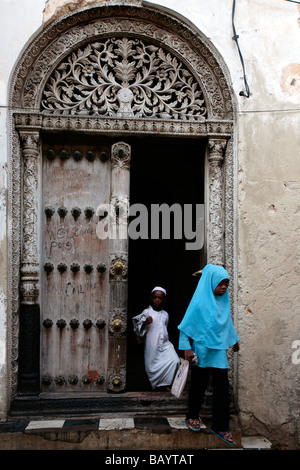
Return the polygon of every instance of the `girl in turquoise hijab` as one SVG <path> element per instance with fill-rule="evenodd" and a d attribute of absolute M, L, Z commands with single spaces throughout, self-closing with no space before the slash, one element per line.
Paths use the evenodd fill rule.
<path fill-rule="evenodd" d="M 231 317 L 229 296 L 228 292 L 229 276 L 226 270 L 221 266 L 207 264 L 203 270 L 200 280 L 182 321 L 178 327 L 180 331 L 179 348 L 185 351 L 185 359 L 192 361 L 196 355 L 198 363 L 192 367 L 191 380 L 189 395 L 189 408 L 186 418 L 187 426 L 193 431 L 200 431 L 202 422 L 199 417 L 200 409 L 210 374 L 212 374 L 213 383 L 213 419 L 211 431 L 230 444 L 234 444 L 231 433 L 229 433 L 229 392 L 227 371 L 229 367 L 227 357 L 227 349 L 233 345 L 236 352 L 239 348 L 238 343 L 239 338 L 234 328 Z"/>

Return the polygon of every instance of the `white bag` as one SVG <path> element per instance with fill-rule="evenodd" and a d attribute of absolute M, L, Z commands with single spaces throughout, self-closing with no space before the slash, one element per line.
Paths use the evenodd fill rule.
<path fill-rule="evenodd" d="M 181 395 L 184 389 L 187 379 L 189 368 L 189 361 L 181 359 L 181 364 L 178 370 L 177 371 L 172 385 L 171 392 L 175 397 L 179 398 Z"/>

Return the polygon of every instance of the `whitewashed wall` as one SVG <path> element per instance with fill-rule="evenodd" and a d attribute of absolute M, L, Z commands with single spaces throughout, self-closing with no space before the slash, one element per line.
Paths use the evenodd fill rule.
<path fill-rule="evenodd" d="M 0 20 L 1 24 L 0 41 L 0 326 L 0 419 L 5 420 L 7 415 L 8 408 L 7 399 L 7 350 L 8 346 L 7 341 L 7 319 L 8 277 L 7 267 L 8 259 L 7 246 L 8 248 L 7 237 L 9 221 L 7 217 L 8 179 L 7 169 L 8 167 L 8 133 L 7 126 L 9 82 L 13 69 L 22 51 L 32 36 L 38 31 L 42 24 L 43 18 L 43 11 L 45 4 L 45 0 L 1 0 L 0 5 Z"/>
<path fill-rule="evenodd" d="M 238 331 L 241 339 L 241 347 L 238 363 L 238 388 L 240 416 L 244 432 L 253 433 L 261 432 L 276 442 L 299 446 L 299 422 L 300 390 L 299 383 L 300 297 L 299 291 L 300 257 L 299 239 L 300 233 L 300 167 L 299 163 L 300 133 L 300 59 L 299 54 L 300 34 L 299 5 L 285 0 L 236 0 L 235 24 L 244 61 L 251 94 L 249 98 L 239 96 L 240 91 L 245 91 L 242 68 L 236 44 L 232 39 L 233 34 L 231 20 L 233 0 L 154 0 L 153 3 L 177 12 L 191 22 L 209 38 L 222 57 L 229 71 L 237 103 L 238 137 L 236 144 L 237 176 L 236 210 L 237 232 Z M 23 49 L 43 24 L 80 8 L 99 5 L 102 1 L 86 0 L 79 1 L 63 0 L 1 0 L 0 83 L 0 260 L 0 418 L 5 419 L 7 411 L 6 386 L 7 349 L 6 338 L 7 261 L 7 225 L 10 221 L 6 219 L 8 146 L 6 123 L 9 79 L 15 64 Z"/>

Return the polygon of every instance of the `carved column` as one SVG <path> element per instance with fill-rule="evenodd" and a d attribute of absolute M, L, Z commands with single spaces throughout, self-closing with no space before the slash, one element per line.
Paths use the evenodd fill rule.
<path fill-rule="evenodd" d="M 108 364 L 108 373 L 107 386 L 109 391 L 118 392 L 124 390 L 126 383 L 126 340 L 127 318 L 128 288 L 128 226 L 129 204 L 129 189 L 131 149 L 129 145 L 123 142 L 118 142 L 112 146 L 111 159 L 112 166 L 111 175 L 111 196 L 110 205 L 111 209 L 110 220 L 110 235 L 109 245 L 110 261 L 109 278 L 110 284 L 109 317 Z"/>
<path fill-rule="evenodd" d="M 227 143 L 227 139 L 215 138 L 210 138 L 208 144 L 209 179 L 208 212 L 208 227 L 207 262 L 214 264 L 223 265 L 224 261 L 224 222 L 223 191 L 223 167 L 224 151 Z"/>
<path fill-rule="evenodd" d="M 21 295 L 20 318 L 19 351 L 19 392 L 23 394 L 36 394 L 39 390 L 39 365 L 40 319 L 39 296 L 39 272 L 38 227 L 38 175 L 39 153 L 39 134 L 35 132 L 20 132 L 23 157 L 23 184 L 22 205 L 23 209 L 21 269 Z"/>

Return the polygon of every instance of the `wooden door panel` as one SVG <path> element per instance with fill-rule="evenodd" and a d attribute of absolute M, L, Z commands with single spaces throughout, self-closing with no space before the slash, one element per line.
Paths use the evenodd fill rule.
<path fill-rule="evenodd" d="M 55 392 L 78 391 L 100 391 L 105 389 L 105 383 L 107 364 L 107 338 L 109 281 L 108 277 L 109 257 L 109 239 L 98 239 L 96 231 L 98 221 L 97 208 L 102 204 L 110 204 L 111 165 L 108 157 L 110 149 L 106 147 L 80 144 L 58 145 L 43 144 L 43 219 L 41 248 L 43 261 L 42 284 L 42 352 L 41 358 L 42 380 L 42 390 Z"/>

